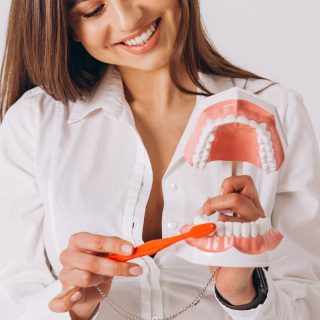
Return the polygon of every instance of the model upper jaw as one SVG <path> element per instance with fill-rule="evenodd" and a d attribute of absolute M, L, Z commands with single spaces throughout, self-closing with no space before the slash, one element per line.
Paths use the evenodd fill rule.
<path fill-rule="evenodd" d="M 239 251 L 248 254 L 260 254 L 275 249 L 280 243 L 283 237 L 282 234 L 271 227 L 271 223 L 269 218 L 259 218 L 258 220 L 247 223 L 235 222 L 227 222 L 217 221 L 213 214 L 212 216 L 196 216 L 193 225 L 187 225 L 181 228 L 180 232 L 183 233 L 189 231 L 194 224 L 213 222 L 216 224 L 217 228 L 215 233 L 206 237 L 196 239 L 190 238 L 186 240 L 187 244 L 206 252 L 223 252 L 233 247 Z"/>
<path fill-rule="evenodd" d="M 190 164 L 197 168 L 204 168 L 208 162 L 215 160 L 238 161 L 249 162 L 269 173 L 276 171 L 281 165 L 284 159 L 284 152 L 282 146 L 281 138 L 278 133 L 275 119 L 273 114 L 258 106 L 247 101 L 241 100 L 227 100 L 209 107 L 203 111 L 200 117 L 195 130 L 188 143 L 185 150 L 185 157 Z"/>

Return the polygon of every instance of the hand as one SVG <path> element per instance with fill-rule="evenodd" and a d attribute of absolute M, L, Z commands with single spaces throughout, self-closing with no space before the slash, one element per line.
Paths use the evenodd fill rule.
<path fill-rule="evenodd" d="M 200 210 L 201 214 L 206 215 L 211 215 L 218 211 L 228 210 L 234 212 L 233 216 L 229 216 L 221 214 L 219 218 L 220 221 L 243 222 L 247 222 L 254 221 L 265 216 L 263 209 L 260 203 L 258 194 L 251 176 L 231 176 L 223 181 L 221 188 L 221 194 L 216 197 L 208 199 Z M 254 268 L 238 268 L 222 267 L 218 268 L 213 266 L 209 268 L 211 272 L 216 271 L 215 278 L 216 287 L 220 294 L 233 305 L 240 305 L 249 303 L 255 298 L 256 294 L 252 279 L 252 275 Z"/>
<path fill-rule="evenodd" d="M 82 232 L 74 234 L 70 237 L 68 247 L 61 253 L 60 258 L 63 268 L 59 275 L 59 279 L 62 284 L 63 290 L 60 294 L 51 300 L 48 307 L 55 312 L 70 312 L 72 319 L 89 319 L 92 314 L 102 299 L 95 286 L 98 285 L 108 296 L 114 276 L 136 276 L 141 274 L 143 270 L 139 265 L 127 262 L 117 262 L 101 257 L 107 253 L 114 253 L 122 255 L 131 255 L 133 248 L 131 243 L 116 237 L 110 237 Z"/>

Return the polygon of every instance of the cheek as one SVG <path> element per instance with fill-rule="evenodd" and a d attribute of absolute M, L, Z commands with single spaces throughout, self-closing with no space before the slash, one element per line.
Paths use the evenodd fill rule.
<path fill-rule="evenodd" d="M 79 37 L 79 38 L 82 43 L 84 47 L 99 47 L 107 45 L 106 41 L 107 37 L 105 30 L 100 24 L 90 24 L 92 25 L 87 25 L 80 28 Z"/>

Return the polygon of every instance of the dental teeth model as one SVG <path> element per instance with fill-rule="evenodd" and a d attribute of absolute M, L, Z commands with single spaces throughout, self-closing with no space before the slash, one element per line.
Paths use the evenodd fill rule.
<path fill-rule="evenodd" d="M 269 174 L 278 170 L 284 161 L 286 144 L 282 128 L 275 108 L 270 104 L 239 88 L 233 88 L 216 95 L 205 98 L 198 105 L 199 115 L 194 132 L 187 143 L 184 153 L 185 158 L 193 167 L 203 169 L 211 161 L 219 160 L 226 161 L 249 162 Z M 212 222 L 216 224 L 216 231 L 207 237 L 196 239 L 189 238 L 176 246 L 175 253 L 182 258 L 193 263 L 211 266 L 246 267 L 260 267 L 267 266 L 271 262 L 286 255 L 281 248 L 283 237 L 281 233 L 272 228 L 270 218 L 261 218 L 256 221 L 248 223 L 218 221 L 218 213 L 210 216 L 196 216 L 192 224 L 186 225 L 180 229 L 181 233 L 187 232 L 195 224 Z"/>
<path fill-rule="evenodd" d="M 185 233 L 191 229 L 193 225 L 198 224 L 212 222 L 216 224 L 217 228 L 215 232 L 206 237 L 196 239 L 192 238 L 188 238 L 185 242 L 178 245 L 175 252 L 178 256 L 192 263 L 214 266 L 245 267 L 250 267 L 267 266 L 273 260 L 281 256 L 272 256 L 272 251 L 278 247 L 283 238 L 282 234 L 273 228 L 269 218 L 261 218 L 253 222 L 248 223 L 215 221 L 217 220 L 214 216 L 197 216 L 191 225 L 186 225 L 180 229 L 180 233 Z"/>
<path fill-rule="evenodd" d="M 284 160 L 284 151 L 286 144 L 281 125 L 277 115 L 276 109 L 270 104 L 243 90 L 238 88 L 233 88 L 222 93 L 212 96 L 206 98 L 201 101 L 199 107 L 202 111 L 200 115 L 194 132 L 191 136 L 186 146 L 184 153 L 185 159 L 193 166 L 197 168 L 204 168 L 208 162 L 217 160 L 249 162 L 262 169 L 267 173 L 271 173 L 279 169 Z"/>

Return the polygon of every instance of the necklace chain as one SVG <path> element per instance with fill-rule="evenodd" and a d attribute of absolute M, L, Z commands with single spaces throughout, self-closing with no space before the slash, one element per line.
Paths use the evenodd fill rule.
<path fill-rule="evenodd" d="M 106 295 L 98 285 L 96 287 L 103 300 L 105 300 L 114 311 L 121 317 L 126 320 L 148 320 L 146 319 L 141 317 L 133 314 L 124 309 Z M 206 284 L 201 290 L 197 296 L 196 296 L 192 302 L 179 311 L 175 313 L 174 314 L 164 318 L 160 318 L 152 317 L 152 320 L 172 320 L 176 318 L 182 314 L 198 304 L 204 295 L 209 285 L 210 285 L 214 278 L 215 272 L 213 272 L 209 278 Z"/>

